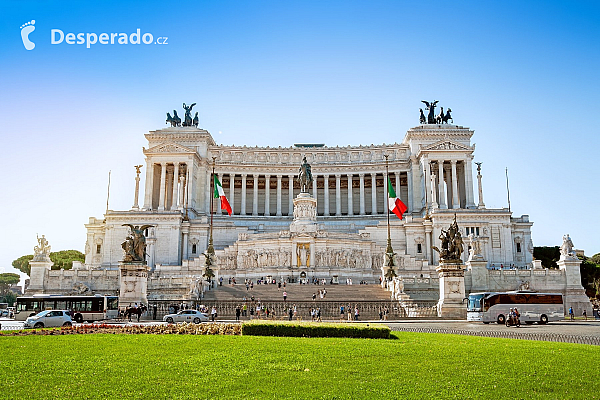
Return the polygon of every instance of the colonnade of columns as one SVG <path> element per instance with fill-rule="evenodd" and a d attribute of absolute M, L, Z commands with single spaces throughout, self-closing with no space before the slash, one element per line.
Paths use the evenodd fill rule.
<path fill-rule="evenodd" d="M 146 185 L 144 201 L 144 210 L 155 209 L 159 211 L 172 210 L 179 210 L 183 209 L 188 197 L 187 193 L 190 170 L 187 163 L 173 162 L 164 162 L 160 163 L 153 163 L 146 169 Z M 160 173 L 160 178 L 158 178 L 158 170 Z"/>
<path fill-rule="evenodd" d="M 474 207 L 472 174 L 471 169 L 471 161 L 466 162 L 459 160 L 443 160 L 424 160 L 422 166 L 424 170 L 424 185 L 426 193 L 426 202 L 435 208 L 446 209 L 457 209 L 461 208 L 461 201 L 463 207 L 470 208 Z M 462 169 L 459 171 L 459 165 Z"/>
<path fill-rule="evenodd" d="M 386 173 L 332 174 L 313 174 L 314 180 L 311 191 L 312 196 L 319 199 L 319 215 L 329 216 L 354 215 L 372 215 L 383 214 L 387 213 L 387 177 Z M 291 174 L 279 174 L 275 175 L 253 174 L 218 173 L 219 180 L 223 183 L 223 179 L 228 180 L 228 189 L 227 196 L 235 215 L 271 215 L 280 216 L 293 214 L 293 200 L 299 189 L 298 184 L 294 188 L 296 176 Z M 403 171 L 399 171 L 391 173 L 396 192 L 400 197 L 401 173 L 410 174 Z M 366 208 L 367 204 L 366 197 L 371 195 L 370 210 Z M 412 197 L 412 188 L 408 185 L 408 197 Z M 284 183 L 286 183 L 288 193 L 284 196 Z M 410 205 L 409 211 L 412 211 L 412 202 L 402 199 Z M 368 178 L 371 185 L 364 185 Z M 355 186 L 358 180 L 358 194 Z M 250 208 L 249 201 L 253 202 Z M 218 212 L 218 206 L 214 210 Z"/>

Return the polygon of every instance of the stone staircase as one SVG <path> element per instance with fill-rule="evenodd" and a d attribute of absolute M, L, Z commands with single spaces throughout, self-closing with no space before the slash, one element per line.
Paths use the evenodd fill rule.
<path fill-rule="evenodd" d="M 299 283 L 287 284 L 279 289 L 277 284 L 254 285 L 253 289 L 247 290 L 245 284 L 228 285 L 224 282 L 223 286 L 218 286 L 210 290 L 205 292 L 204 301 L 242 301 L 244 297 L 249 301 L 253 295 L 256 301 L 267 302 L 276 302 L 283 301 L 283 291 L 287 293 L 287 302 L 304 301 L 312 301 L 312 294 L 316 294 L 316 301 L 352 302 L 363 301 L 390 301 L 390 292 L 386 291 L 376 284 L 362 285 L 357 284 L 349 285 L 331 285 L 297 284 Z M 319 295 L 319 290 L 326 290 L 326 295 L 322 300 Z"/>

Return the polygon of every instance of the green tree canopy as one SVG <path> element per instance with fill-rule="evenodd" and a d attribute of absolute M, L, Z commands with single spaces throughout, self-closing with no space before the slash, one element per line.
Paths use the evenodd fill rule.
<path fill-rule="evenodd" d="M 582 262 L 580 268 L 582 285 L 583 285 L 587 295 L 593 298 L 597 297 L 600 293 L 600 265 L 599 265 L 593 261 L 593 257 L 589 258 L 584 256 L 579 258 L 583 261 Z"/>
<path fill-rule="evenodd" d="M 85 262 L 85 255 L 79 251 L 75 250 L 63 250 L 56 252 L 50 252 L 50 259 L 54 264 L 52 267 L 53 270 L 63 269 L 67 270 L 72 268 L 73 261 L 78 261 Z M 12 266 L 16 269 L 30 275 L 30 268 L 29 261 L 33 259 L 33 255 L 26 255 L 20 257 L 12 262 Z"/>
<path fill-rule="evenodd" d="M 12 266 L 16 269 L 21 271 L 29 276 L 30 274 L 30 268 L 29 261 L 33 259 L 33 255 L 25 255 L 20 257 L 12 262 Z"/>
<path fill-rule="evenodd" d="M 597 253 L 591 257 L 591 260 L 594 264 L 599 265 L 600 265 L 600 253 Z"/>
<path fill-rule="evenodd" d="M 557 269 L 558 267 L 556 261 L 558 261 L 560 257 L 560 250 L 559 246 L 553 246 L 549 247 L 544 246 L 540 247 L 534 247 L 533 256 L 536 259 L 541 260 L 543 268 Z"/>
<path fill-rule="evenodd" d="M 6 293 L 10 291 L 9 289 L 11 285 L 19 284 L 18 283 L 21 277 L 17 274 L 13 273 L 3 273 L 1 274 L 0 275 L 0 295 L 4 296 Z"/>

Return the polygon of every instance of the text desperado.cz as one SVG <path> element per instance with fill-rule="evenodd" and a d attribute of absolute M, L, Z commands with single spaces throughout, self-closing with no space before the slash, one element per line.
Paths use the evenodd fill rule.
<path fill-rule="evenodd" d="M 102 33 L 98 34 L 94 33 L 69 33 L 65 34 L 61 29 L 51 29 L 51 45 L 60 44 L 64 42 L 71 45 L 76 44 L 80 45 L 85 43 L 87 48 L 97 43 L 104 45 L 112 44 L 117 44 L 121 45 L 126 44 L 155 44 L 166 45 L 167 44 L 168 37 L 158 37 L 155 42 L 153 35 L 150 33 L 141 34 L 141 30 L 139 29 L 135 32 L 128 35 L 125 33 Z"/>

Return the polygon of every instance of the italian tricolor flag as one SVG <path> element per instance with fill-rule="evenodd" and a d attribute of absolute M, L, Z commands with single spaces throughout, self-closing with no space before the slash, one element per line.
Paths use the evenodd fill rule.
<path fill-rule="evenodd" d="M 232 209 L 225 195 L 223 188 L 216 175 L 214 175 L 214 198 L 220 198 L 221 202 L 221 210 L 226 210 L 230 216 L 232 213 Z"/>
<path fill-rule="evenodd" d="M 402 220 L 402 214 L 407 211 L 407 206 L 397 197 L 391 182 L 388 178 L 388 191 L 389 197 L 388 202 L 389 210 L 395 214 L 396 214 L 398 218 Z"/>

